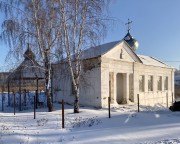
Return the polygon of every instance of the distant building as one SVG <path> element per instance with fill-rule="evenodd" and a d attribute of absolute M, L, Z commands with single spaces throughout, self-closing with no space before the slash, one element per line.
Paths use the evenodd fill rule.
<path fill-rule="evenodd" d="M 180 87 L 180 70 L 176 70 L 175 73 L 175 85 L 179 85 Z"/>
<path fill-rule="evenodd" d="M 38 89 L 39 90 L 44 90 L 45 88 L 45 82 L 44 78 L 45 73 L 43 68 L 39 65 L 35 59 L 35 56 L 30 47 L 28 43 L 27 49 L 24 54 L 24 59 L 22 63 L 14 70 L 10 73 L 7 79 L 7 84 L 9 81 L 9 85 L 10 91 L 14 91 L 13 90 L 17 91 L 21 90 L 21 91 L 25 90 L 34 91 Z"/>
<path fill-rule="evenodd" d="M 9 72 L 0 72 L 0 89 L 2 92 L 2 87 L 6 88 L 5 89 L 6 91 L 7 83 L 7 79 L 10 74 Z"/>
<path fill-rule="evenodd" d="M 176 70 L 175 73 L 175 80 L 174 78 L 175 82 L 175 96 L 176 98 L 180 98 L 180 70 Z"/>
<path fill-rule="evenodd" d="M 174 69 L 166 64 L 157 59 L 153 57 L 141 55 L 136 54 L 135 51 L 138 47 L 138 42 L 133 38 L 128 30 L 127 35 L 120 41 L 116 41 L 90 48 L 86 50 L 82 53 L 83 64 L 82 69 L 82 75 L 83 79 L 80 86 L 80 104 L 85 105 L 99 107 L 104 107 L 108 105 L 108 97 L 110 96 L 112 104 L 127 104 L 132 102 L 137 104 L 137 94 L 139 94 L 140 100 L 140 104 L 145 105 L 158 105 L 156 104 L 164 105 L 172 103 L 172 94 L 174 94 Z M 74 99 L 72 83 L 71 77 L 69 76 L 68 71 L 64 71 L 67 64 L 58 64 L 54 65 L 54 77 L 53 81 L 55 96 L 55 100 L 59 102 L 62 98 L 69 103 L 73 103 Z"/>

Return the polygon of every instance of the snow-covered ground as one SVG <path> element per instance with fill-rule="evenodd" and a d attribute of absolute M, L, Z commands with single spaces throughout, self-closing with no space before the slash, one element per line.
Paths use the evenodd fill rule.
<path fill-rule="evenodd" d="M 65 127 L 66 128 L 62 129 L 61 120 L 61 104 L 55 103 L 53 112 L 47 112 L 47 108 L 38 108 L 37 110 L 36 119 L 34 119 L 33 110 L 32 108 L 19 112 L 18 109 L 16 115 L 14 115 L 12 107 L 4 106 L 4 112 L 0 112 L 0 139 L 0 144 L 5 144 L 9 143 L 18 144 L 51 144 L 49 143 L 62 144 L 91 144 L 95 143 L 100 144 L 111 144 L 115 143 L 120 144 L 176 144 L 180 143 L 180 112 L 172 112 L 168 109 L 164 107 L 159 106 L 153 107 L 141 106 L 139 114 L 137 111 L 137 105 L 125 105 L 111 106 L 111 118 L 108 118 L 108 109 L 98 109 L 86 107 L 80 107 L 80 113 L 76 114 L 73 113 L 73 106 L 65 105 Z M 1 96 L 0 99 L 0 111 L 2 106 L 1 103 Z"/>

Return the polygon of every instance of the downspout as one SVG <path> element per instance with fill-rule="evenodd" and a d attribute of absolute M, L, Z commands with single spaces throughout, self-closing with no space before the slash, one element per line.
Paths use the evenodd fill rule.
<path fill-rule="evenodd" d="M 135 63 L 133 61 L 133 100 L 132 100 L 134 103 L 135 99 L 135 91 L 134 87 L 135 77 L 134 70 L 135 72 Z"/>
<path fill-rule="evenodd" d="M 173 100 L 175 97 L 174 84 L 174 78 L 173 77 L 174 69 L 172 69 L 171 72 L 171 96 L 173 93 Z"/>

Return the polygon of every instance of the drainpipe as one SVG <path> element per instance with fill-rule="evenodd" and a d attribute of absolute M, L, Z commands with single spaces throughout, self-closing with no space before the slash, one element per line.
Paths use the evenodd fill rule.
<path fill-rule="evenodd" d="M 173 72 L 174 74 L 174 69 L 172 69 L 171 72 L 171 96 L 173 92 L 173 97 L 175 98 L 174 83 L 174 80 L 173 75 L 174 77 Z"/>
<path fill-rule="evenodd" d="M 134 87 L 135 77 L 134 70 L 135 72 L 135 63 L 133 61 L 133 103 L 135 100 L 135 91 Z"/>

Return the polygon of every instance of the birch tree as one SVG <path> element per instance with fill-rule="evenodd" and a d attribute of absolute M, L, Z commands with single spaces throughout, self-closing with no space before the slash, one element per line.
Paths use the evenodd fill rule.
<path fill-rule="evenodd" d="M 75 91 L 74 110 L 75 114 L 79 112 L 79 88 L 81 80 L 82 62 L 82 51 L 87 48 L 98 44 L 99 40 L 104 37 L 106 30 L 106 22 L 107 22 L 104 18 L 103 12 L 106 7 L 108 3 L 107 0 L 0 0 L 0 8 L 5 14 L 6 18 L 2 26 L 3 30 L 1 38 L 6 41 L 10 48 L 10 52 L 14 50 L 17 57 L 22 55 L 23 49 L 27 43 L 31 43 L 31 45 L 34 49 L 42 61 L 45 71 L 46 87 L 46 91 L 48 99 L 48 105 L 49 111 L 53 111 L 52 105 L 52 101 L 49 88 L 50 84 L 51 70 L 51 64 L 52 60 L 59 58 L 59 54 L 57 57 L 57 50 L 63 58 L 64 57 L 68 64 L 70 74 Z"/>
<path fill-rule="evenodd" d="M 60 47 L 58 43 L 60 40 L 60 29 L 59 31 L 61 25 L 58 18 L 58 15 L 55 8 L 56 4 L 54 0 L 5 0 L 0 0 L 0 8 L 3 13 L 4 11 L 5 19 L 2 25 L 3 33 L 2 31 L 1 37 L 9 46 L 11 54 L 17 55 L 15 57 L 20 57 L 24 51 L 24 48 L 26 48 L 27 43 L 30 43 L 37 57 L 38 55 L 41 62 L 42 62 L 45 74 L 46 92 L 48 103 L 48 109 L 50 113 L 53 109 L 52 104 L 52 99 L 50 93 L 50 88 L 51 66 L 51 60 L 54 59 L 55 53 L 58 50 L 60 50 Z"/>
<path fill-rule="evenodd" d="M 60 13 L 61 25 L 62 23 L 62 28 L 60 32 L 62 35 L 62 46 L 65 51 L 67 60 L 69 67 L 70 74 L 74 88 L 74 93 L 75 97 L 74 104 L 74 113 L 79 113 L 79 88 L 81 80 L 82 68 L 82 51 L 87 48 L 96 45 L 99 41 L 105 34 L 106 30 L 105 20 L 103 15 L 103 11 L 105 7 L 106 7 L 108 3 L 104 0 L 58 0 Z"/>

